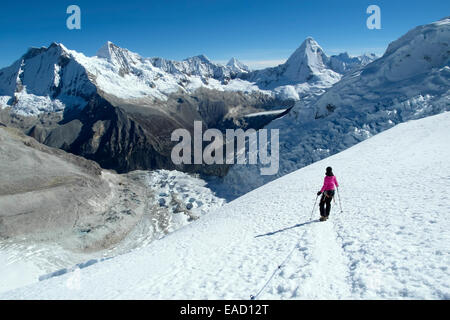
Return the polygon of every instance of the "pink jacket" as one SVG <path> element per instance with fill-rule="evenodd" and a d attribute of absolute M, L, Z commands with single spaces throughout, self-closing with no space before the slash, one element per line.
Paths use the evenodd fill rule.
<path fill-rule="evenodd" d="M 322 189 L 319 191 L 322 192 L 328 190 L 334 190 L 336 185 L 337 188 L 339 185 L 335 176 L 325 176 L 324 181 L 324 183 Z"/>

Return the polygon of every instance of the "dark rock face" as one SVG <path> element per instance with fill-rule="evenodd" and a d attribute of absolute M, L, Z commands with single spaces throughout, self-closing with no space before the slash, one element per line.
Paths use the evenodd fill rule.
<path fill-rule="evenodd" d="M 99 99 L 84 109 L 80 115 L 83 127 L 78 137 L 71 145 L 69 151 L 97 161 L 102 167 L 115 170 L 119 172 L 127 172 L 131 170 L 143 169 L 174 168 L 171 164 L 169 146 L 165 138 L 171 138 L 163 131 L 168 128 L 174 128 L 176 124 L 170 119 L 158 114 L 152 114 L 152 110 L 146 114 L 146 109 L 126 111 L 127 107 L 114 107 L 105 100 Z"/>

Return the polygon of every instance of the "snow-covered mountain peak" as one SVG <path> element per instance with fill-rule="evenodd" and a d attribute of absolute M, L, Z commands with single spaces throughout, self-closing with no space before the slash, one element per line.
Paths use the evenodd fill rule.
<path fill-rule="evenodd" d="M 323 93 L 324 89 L 329 87 L 341 79 L 342 73 L 333 69 L 329 62 L 330 60 L 321 47 L 312 37 L 307 37 L 302 43 L 288 59 L 285 63 L 278 66 L 250 72 L 243 78 L 255 82 L 262 88 L 267 88 L 273 90 L 277 95 L 283 99 L 288 99 L 299 100 L 300 96 L 304 97 Z"/>
<path fill-rule="evenodd" d="M 297 63 L 301 63 L 305 62 L 309 64 L 322 63 L 324 66 L 328 58 L 327 58 L 323 50 L 317 42 L 311 37 L 307 37 L 302 43 L 298 49 L 288 58 L 287 63 L 290 64 Z"/>
<path fill-rule="evenodd" d="M 249 72 L 250 70 L 250 68 L 246 65 L 234 57 L 232 57 L 228 62 L 226 65 L 228 67 L 234 72 L 238 73 L 243 72 Z"/>
<path fill-rule="evenodd" d="M 419 26 L 411 30 L 397 40 L 390 43 L 384 55 L 384 56 L 392 54 L 400 48 L 408 45 L 426 47 L 426 42 L 430 42 L 435 41 L 443 43 L 448 43 L 449 36 L 450 22 L 450 18 L 447 17 L 438 21 L 434 22 L 430 24 L 424 25 Z M 422 45 L 419 44 L 423 41 Z"/>
<path fill-rule="evenodd" d="M 303 42 L 300 47 L 302 46 L 313 47 L 319 47 L 320 49 L 320 45 L 318 43 L 313 37 L 309 36 L 303 41 Z"/>
<path fill-rule="evenodd" d="M 48 53 L 52 55 L 63 55 L 61 54 L 69 55 L 69 51 L 63 44 L 55 42 L 52 42 L 49 47 L 41 46 L 43 47 L 33 47 L 29 48 L 25 54 L 21 57 L 22 60 L 26 60 L 31 59 L 39 55 Z"/>
<path fill-rule="evenodd" d="M 416 27 L 395 41 L 390 43 L 384 55 L 369 66 L 363 71 L 362 75 L 369 78 L 386 79 L 389 81 L 396 81 L 408 79 L 428 72 L 434 69 L 449 66 L 450 60 L 450 52 L 449 48 L 450 42 L 450 18 L 445 18 L 436 22 L 429 24 Z"/>
<path fill-rule="evenodd" d="M 285 64 L 284 76 L 290 80 L 296 82 L 303 82 L 308 81 L 321 74 L 328 73 L 335 73 L 332 71 L 327 69 L 329 59 L 320 46 L 312 37 L 307 37 L 301 45 L 289 58 Z M 339 78 L 339 75 L 335 74 L 336 78 Z"/>
<path fill-rule="evenodd" d="M 161 69 L 173 75 L 186 77 L 187 76 L 199 76 L 205 79 L 210 78 L 221 81 L 226 78 L 230 78 L 234 72 L 231 67 L 217 64 L 213 62 L 207 57 L 204 54 L 199 55 L 187 58 L 181 61 L 170 60 L 161 58 L 154 58 L 150 59 L 151 63 L 156 67 Z"/>
<path fill-rule="evenodd" d="M 0 70 L 0 93 L 7 105 L 11 106 L 18 114 L 37 114 L 41 112 L 51 112 L 64 110 L 65 106 L 76 107 L 84 106 L 86 103 L 86 97 L 95 92 L 95 86 L 91 83 L 85 68 L 75 59 L 76 52 L 68 50 L 64 45 L 54 42 L 49 47 L 31 48 L 18 60 L 10 66 Z"/>
<path fill-rule="evenodd" d="M 130 65 L 138 62 L 143 60 L 141 56 L 136 53 L 132 52 L 128 49 L 122 48 L 109 41 L 108 41 L 97 51 L 97 57 L 103 58 L 116 65 L 121 66 L 124 70 L 128 71 Z"/>
<path fill-rule="evenodd" d="M 212 63 L 210 59 L 206 56 L 202 54 L 198 55 L 184 59 L 184 61 L 195 61 L 205 63 Z"/>
<path fill-rule="evenodd" d="M 108 41 L 98 50 L 96 55 L 101 58 L 103 58 L 107 59 L 111 58 L 111 47 L 115 46 L 112 42 Z"/>
<path fill-rule="evenodd" d="M 69 50 L 61 43 L 56 42 L 52 42 L 50 46 L 49 45 L 49 49 L 52 48 L 57 48 L 63 51 L 68 52 Z"/>
<path fill-rule="evenodd" d="M 358 112 L 370 113 L 374 106 L 390 110 L 386 114 L 387 121 L 399 121 L 398 117 L 403 120 L 409 117 L 417 117 L 421 115 L 448 109 L 448 86 L 450 58 L 450 19 L 443 19 L 438 22 L 417 27 L 391 43 L 383 56 L 363 67 L 359 73 L 345 77 L 338 83 L 319 98 L 315 103 L 316 113 L 313 115 L 317 118 L 338 112 L 339 107 L 341 112 L 346 112 L 358 106 Z M 424 104 L 424 108 L 419 108 L 417 104 Z"/>
<path fill-rule="evenodd" d="M 311 37 L 307 37 L 302 43 L 288 59 L 285 63 L 276 67 L 250 72 L 246 78 L 256 82 L 260 85 L 274 90 L 284 97 L 289 97 L 297 101 L 301 95 L 305 98 L 305 93 L 321 94 L 325 88 L 329 87 L 340 80 L 343 75 L 355 70 L 371 62 L 377 58 L 374 54 L 360 57 L 352 57 L 346 52 L 341 54 L 328 57 L 318 42 Z"/>
<path fill-rule="evenodd" d="M 234 66 L 240 64 L 239 60 L 234 57 L 232 57 L 227 63 L 226 65 L 229 66 Z"/>

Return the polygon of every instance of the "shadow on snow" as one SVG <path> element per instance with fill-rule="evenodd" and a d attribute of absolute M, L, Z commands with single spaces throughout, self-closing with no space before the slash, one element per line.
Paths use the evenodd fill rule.
<path fill-rule="evenodd" d="M 313 220 L 306 222 L 294 225 L 295 226 L 286 227 L 286 228 L 271 232 L 268 233 L 255 236 L 255 238 L 267 236 L 271 236 L 276 234 L 282 232 L 292 229 L 307 225 L 321 221 L 317 219 L 318 220 Z"/>

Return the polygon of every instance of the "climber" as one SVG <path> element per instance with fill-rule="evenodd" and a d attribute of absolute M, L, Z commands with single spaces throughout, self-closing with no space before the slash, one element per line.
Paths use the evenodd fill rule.
<path fill-rule="evenodd" d="M 339 186 L 337 180 L 332 171 L 332 167 L 326 167 L 326 175 L 324 179 L 324 183 L 321 189 L 317 194 L 318 196 L 322 194 L 319 207 L 321 216 L 320 221 L 326 221 L 330 213 L 331 207 L 331 202 L 334 196 L 335 192 L 335 187 L 338 188 Z"/>

